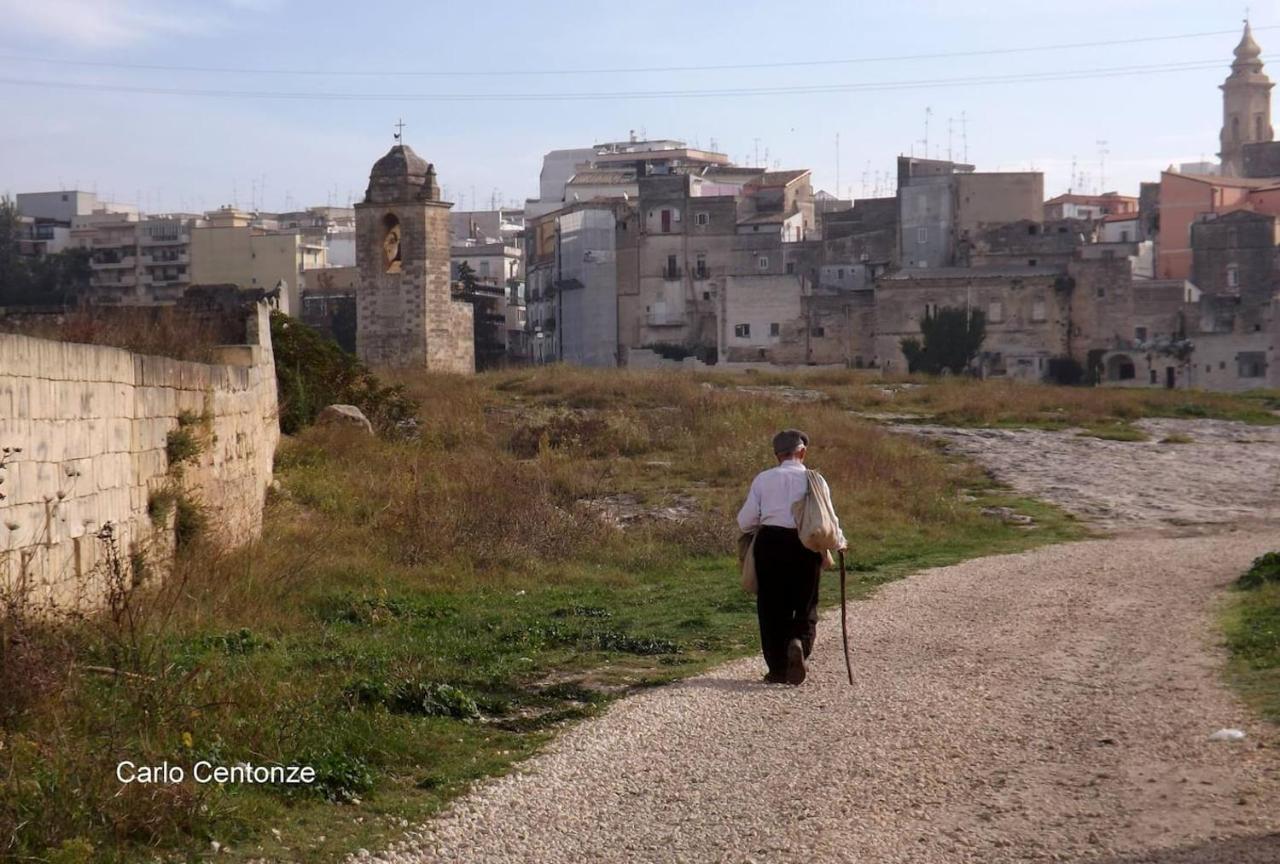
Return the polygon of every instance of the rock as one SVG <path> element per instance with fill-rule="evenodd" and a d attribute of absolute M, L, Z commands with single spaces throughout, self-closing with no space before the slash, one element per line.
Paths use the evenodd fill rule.
<path fill-rule="evenodd" d="M 1032 524 L 1034 520 L 1029 516 L 1017 513 L 1007 507 L 986 507 L 981 510 L 982 515 L 999 520 L 1007 524 L 1026 525 Z"/>
<path fill-rule="evenodd" d="M 322 409 L 316 418 L 316 425 L 343 425 L 362 429 L 370 435 L 374 434 L 372 424 L 358 407 L 345 404 L 331 404 Z"/>
<path fill-rule="evenodd" d="M 1209 740 L 1214 741 L 1240 741 L 1245 739 L 1246 733 L 1242 730 L 1231 728 L 1224 728 L 1215 732 L 1209 736 Z"/>

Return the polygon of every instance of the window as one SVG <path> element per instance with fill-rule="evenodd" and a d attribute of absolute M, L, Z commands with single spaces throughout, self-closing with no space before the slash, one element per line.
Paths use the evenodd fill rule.
<path fill-rule="evenodd" d="M 838 268 L 837 275 L 838 279 L 843 280 L 845 276 L 844 268 Z"/>
<path fill-rule="evenodd" d="M 1231 288 L 1238 288 L 1239 286 L 1238 266 L 1234 264 L 1227 265 L 1226 276 L 1227 286 Z"/>
<path fill-rule="evenodd" d="M 757 264 L 759 270 L 767 270 L 769 267 L 769 260 L 767 256 L 759 256 Z"/>
<path fill-rule="evenodd" d="M 677 255 L 668 255 L 664 276 L 668 279 L 672 279 L 677 278 L 679 274 L 678 272 Z"/>
<path fill-rule="evenodd" d="M 699 226 L 705 226 L 709 224 L 709 213 L 705 212 L 697 212 L 695 215 L 695 224 Z"/>
<path fill-rule="evenodd" d="M 938 312 L 938 304 L 926 302 L 924 309 L 924 316 L 925 318 L 936 316 Z"/>
<path fill-rule="evenodd" d="M 795 263 L 792 261 L 788 261 L 785 266 L 787 274 L 794 274 L 795 270 Z"/>
<path fill-rule="evenodd" d="M 742 324 L 736 324 L 734 328 L 734 335 L 738 338 L 750 338 L 750 324 L 744 323 Z"/>
<path fill-rule="evenodd" d="M 706 253 L 696 253 L 695 264 L 695 274 L 696 278 L 701 279 L 707 278 L 708 273 Z"/>
<path fill-rule="evenodd" d="M 987 317 L 990 322 L 995 323 L 999 323 L 1003 322 L 1003 311 L 1001 302 L 993 302 L 988 305 Z"/>
<path fill-rule="evenodd" d="M 1047 318 L 1046 304 L 1042 300 L 1033 302 L 1031 317 L 1033 322 L 1044 322 Z"/>
<path fill-rule="evenodd" d="M 1267 364 L 1265 352 L 1258 351 L 1256 352 L 1242 352 L 1237 355 L 1238 377 L 1243 378 L 1263 378 L 1266 374 Z"/>
<path fill-rule="evenodd" d="M 1158 377 L 1157 372 L 1154 368 L 1149 370 L 1149 380 L 1151 384 L 1158 384 Z"/>
<path fill-rule="evenodd" d="M 1099 298 L 1105 298 L 1105 289 L 1102 287 L 1098 287 L 1095 295 Z"/>
<path fill-rule="evenodd" d="M 770 324 L 770 337 L 776 337 L 780 336 L 780 323 L 775 322 Z"/>
<path fill-rule="evenodd" d="M 1148 331 L 1146 327 L 1139 326 L 1135 328 L 1135 341 L 1139 343 L 1143 343 L 1147 341 Z"/>
<path fill-rule="evenodd" d="M 1038 226 L 1034 223 L 1032 223 L 1027 226 L 1028 231 L 1028 235 L 1033 236 L 1037 235 L 1037 228 Z"/>
<path fill-rule="evenodd" d="M 1121 230 L 1120 242 L 1128 242 L 1130 238 L 1129 237 L 1129 230 Z"/>
<path fill-rule="evenodd" d="M 486 277 L 490 276 L 490 263 L 487 259 L 480 262 L 480 277 Z"/>
<path fill-rule="evenodd" d="M 1028 266 L 1033 267 L 1037 266 L 1038 260 L 1033 258 L 1028 260 Z"/>
<path fill-rule="evenodd" d="M 811 336 L 817 338 L 821 338 L 825 336 L 825 331 L 824 327 L 820 326 L 815 326 L 811 328 L 810 333 Z"/>
<path fill-rule="evenodd" d="M 928 239 L 928 231 L 927 226 L 919 226 L 917 229 L 917 241 L 920 245 L 926 243 Z"/>

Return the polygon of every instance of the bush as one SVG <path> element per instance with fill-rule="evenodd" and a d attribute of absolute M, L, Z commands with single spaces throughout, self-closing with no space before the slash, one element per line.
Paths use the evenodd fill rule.
<path fill-rule="evenodd" d="M 279 413 L 281 430 L 292 435 L 314 421 L 320 410 L 331 404 L 350 404 L 360 408 L 377 430 L 384 434 L 393 432 L 414 421 L 418 406 L 399 385 L 385 386 L 357 359 L 344 351 L 333 341 L 312 328 L 279 312 L 271 314 L 271 330 L 280 405 Z"/>
<path fill-rule="evenodd" d="M 1280 582 L 1280 552 L 1269 552 L 1255 559 L 1249 569 L 1235 582 L 1239 588 L 1247 590 L 1256 589 L 1267 583 L 1273 583 Z"/>

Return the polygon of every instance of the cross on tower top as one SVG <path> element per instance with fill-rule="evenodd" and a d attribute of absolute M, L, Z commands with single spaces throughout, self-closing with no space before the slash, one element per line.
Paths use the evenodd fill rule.
<path fill-rule="evenodd" d="M 395 140 L 400 141 L 402 140 L 402 132 L 405 125 L 402 120 L 398 119 L 398 123 L 394 124 L 397 130 L 394 134 Z"/>

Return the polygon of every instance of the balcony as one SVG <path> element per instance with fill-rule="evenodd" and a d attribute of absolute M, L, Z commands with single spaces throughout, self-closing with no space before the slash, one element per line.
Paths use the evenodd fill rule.
<path fill-rule="evenodd" d="M 134 269 L 136 261 L 135 256 L 129 255 L 130 256 L 110 257 L 105 257 L 101 259 L 94 259 L 91 263 L 92 268 L 96 270 L 123 269 Z"/>
<path fill-rule="evenodd" d="M 664 280 L 671 281 L 682 279 L 682 268 L 678 267 L 667 266 L 662 268 L 661 276 Z"/>
<path fill-rule="evenodd" d="M 149 267 L 158 266 L 173 266 L 186 265 L 190 263 L 190 258 L 189 254 L 184 252 L 176 255 L 150 255 L 144 254 L 141 259 L 144 265 Z"/>

